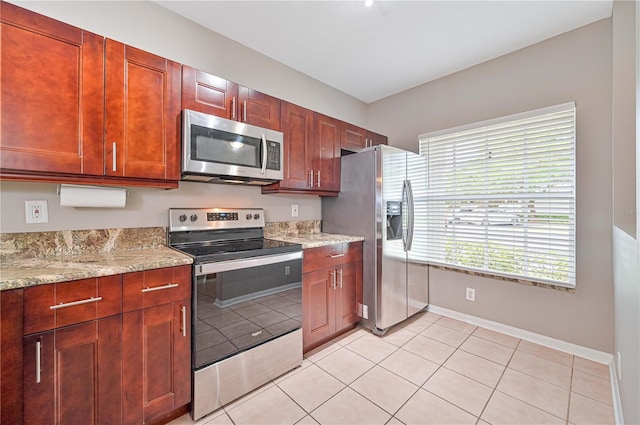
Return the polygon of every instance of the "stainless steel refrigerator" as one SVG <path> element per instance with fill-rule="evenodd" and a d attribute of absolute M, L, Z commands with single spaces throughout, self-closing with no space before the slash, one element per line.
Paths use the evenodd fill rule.
<path fill-rule="evenodd" d="M 381 144 L 341 158 L 341 191 L 338 197 L 322 199 L 322 232 L 364 236 L 363 258 L 363 286 L 362 325 L 381 336 L 392 326 L 428 307 L 428 267 L 420 258 L 416 249 L 426 243 L 422 230 L 426 224 L 426 209 L 422 205 L 427 183 L 425 159 L 417 154 Z"/>

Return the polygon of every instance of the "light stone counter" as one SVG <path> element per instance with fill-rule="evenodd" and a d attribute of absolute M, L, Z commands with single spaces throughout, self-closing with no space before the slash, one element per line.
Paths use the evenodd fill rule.
<path fill-rule="evenodd" d="M 313 248 L 318 247 L 336 244 L 360 241 L 364 241 L 364 238 L 359 236 L 353 236 L 323 233 L 315 233 L 313 234 L 281 235 L 277 235 L 269 238 L 273 239 L 293 243 L 301 244 L 303 249 Z"/>
<path fill-rule="evenodd" d="M 324 233 L 320 232 L 321 224 L 319 220 L 312 220 L 309 221 L 275 222 L 267 223 L 264 230 L 264 235 L 266 238 L 300 244 L 305 249 L 349 242 L 363 241 L 365 237 Z"/>
<path fill-rule="evenodd" d="M 147 229 L 111 229 L 80 231 L 44 232 L 8 234 L 0 234 L 0 291 L 37 285 L 46 284 L 139 271 L 190 264 L 194 261 L 191 257 L 165 246 L 165 231 L 161 227 Z"/>

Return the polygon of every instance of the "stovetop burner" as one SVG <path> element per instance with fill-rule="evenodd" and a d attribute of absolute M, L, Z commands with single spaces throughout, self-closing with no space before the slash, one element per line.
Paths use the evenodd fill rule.
<path fill-rule="evenodd" d="M 170 246 L 194 257 L 194 263 L 198 264 L 290 252 L 300 251 L 302 248 L 300 244 L 291 243 L 263 238 L 264 214 L 263 209 L 235 209 L 211 208 L 209 209 L 169 209 L 169 216 L 170 221 L 168 238 Z"/>
<path fill-rule="evenodd" d="M 262 238 L 257 239 L 228 241 L 221 243 L 199 243 L 188 246 L 183 245 L 174 247 L 182 252 L 194 257 L 194 263 L 197 264 L 258 256 L 297 251 L 301 249 L 301 245 L 286 242 Z"/>

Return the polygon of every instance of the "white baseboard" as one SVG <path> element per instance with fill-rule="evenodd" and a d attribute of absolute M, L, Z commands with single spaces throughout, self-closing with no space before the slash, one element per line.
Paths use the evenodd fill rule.
<path fill-rule="evenodd" d="M 612 354 L 585 347 L 514 327 L 463 313 L 429 304 L 428 311 L 434 313 L 478 326 L 551 348 L 561 351 L 603 364 L 607 364 L 609 366 L 613 408 L 615 424 L 624 425 L 623 419 L 621 402 L 614 358 Z"/>
<path fill-rule="evenodd" d="M 619 389 L 616 366 L 612 355 L 612 361 L 609 365 L 611 387 L 614 418 L 614 423 L 618 425 L 624 425 L 623 413 Z"/>
<path fill-rule="evenodd" d="M 613 365 L 613 355 L 608 353 L 574 344 L 518 328 L 463 313 L 432 305 L 429 305 L 428 311 L 495 331 L 561 351 L 588 359 L 600 363 L 609 365 Z"/>

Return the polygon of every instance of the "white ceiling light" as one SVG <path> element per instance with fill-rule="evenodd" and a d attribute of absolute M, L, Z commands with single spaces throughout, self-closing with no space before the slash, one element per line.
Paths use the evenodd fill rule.
<path fill-rule="evenodd" d="M 371 7 L 373 4 L 373 0 L 365 0 L 364 4 L 365 4 L 366 7 Z"/>

